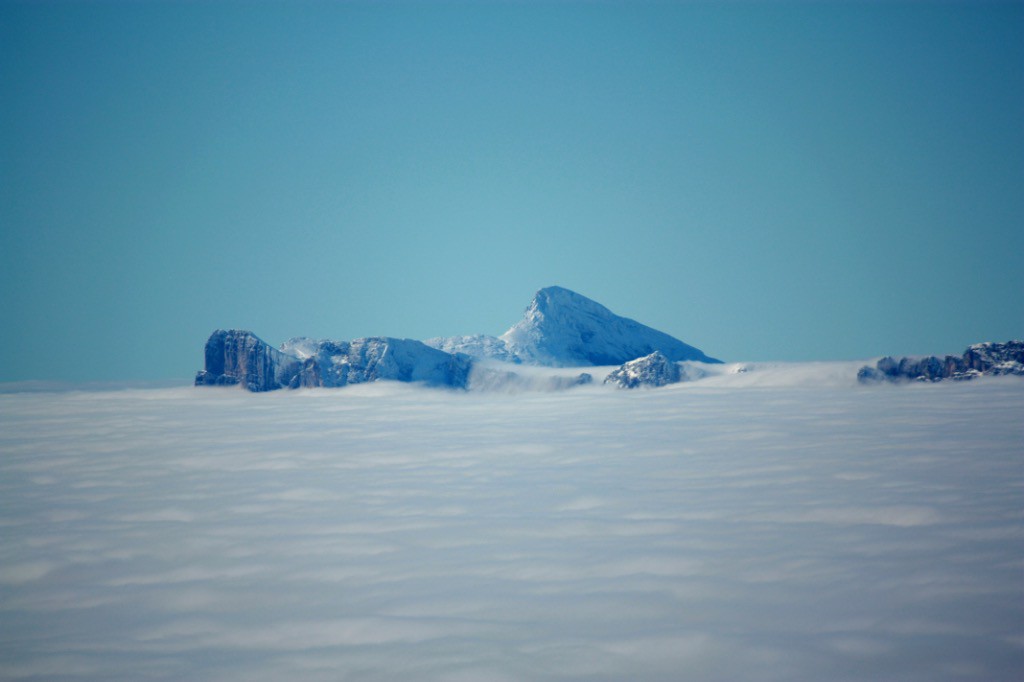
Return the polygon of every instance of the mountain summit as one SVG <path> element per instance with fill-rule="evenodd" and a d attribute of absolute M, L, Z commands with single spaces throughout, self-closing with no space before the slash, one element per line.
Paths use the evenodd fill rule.
<path fill-rule="evenodd" d="M 573 291 L 552 285 L 538 291 L 519 322 L 500 337 L 510 352 L 524 363 L 553 366 L 604 365 L 620 364 L 659 351 L 670 361 L 684 361 L 721 362 L 707 356 L 701 351 L 667 334 L 630 319 L 617 315 L 602 305 Z"/>
<path fill-rule="evenodd" d="M 664 333 L 627 318 L 617 315 L 602 305 L 571 290 L 552 285 L 538 291 L 525 311 L 522 319 L 500 337 L 478 335 L 429 339 L 425 344 L 449 352 L 461 352 L 475 357 L 554 367 L 616 365 L 659 351 L 671 362 L 689 360 L 716 363 L 721 361 L 707 356 L 700 350 Z"/>

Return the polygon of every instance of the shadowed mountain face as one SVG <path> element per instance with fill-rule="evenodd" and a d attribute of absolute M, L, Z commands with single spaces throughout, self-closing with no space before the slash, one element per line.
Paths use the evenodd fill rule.
<path fill-rule="evenodd" d="M 427 339 L 426 344 L 452 352 L 462 352 L 476 357 L 555 367 L 617 365 L 658 351 L 672 362 L 689 360 L 716 363 L 721 361 L 705 355 L 702 351 L 671 336 L 630 319 L 617 315 L 597 302 L 565 288 L 554 286 L 538 291 L 519 322 L 500 337 L 480 336 Z"/>
<path fill-rule="evenodd" d="M 947 355 L 943 358 L 932 356 L 921 358 L 904 357 L 899 359 L 887 356 L 878 361 L 875 367 L 865 366 L 858 371 L 858 380 L 863 382 L 911 380 L 920 381 L 939 381 L 944 379 L 967 380 L 986 375 L 1013 375 L 1024 376 L 1024 341 L 1014 340 L 1004 343 L 987 342 L 972 345 L 960 356 Z"/>

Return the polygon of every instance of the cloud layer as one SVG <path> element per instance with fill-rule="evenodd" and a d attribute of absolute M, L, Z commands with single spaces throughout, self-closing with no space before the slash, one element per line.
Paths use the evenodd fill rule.
<path fill-rule="evenodd" d="M 882 387 L 745 387 L 679 385 L 653 391 L 623 392 L 585 388 L 562 393 L 464 394 L 388 385 L 256 395 L 216 388 L 0 394 L 0 679 L 427 680 L 703 680 L 1012 680 L 1024 672 L 1024 524 L 1022 518 L 1024 383 L 993 380 L 961 385 Z"/>

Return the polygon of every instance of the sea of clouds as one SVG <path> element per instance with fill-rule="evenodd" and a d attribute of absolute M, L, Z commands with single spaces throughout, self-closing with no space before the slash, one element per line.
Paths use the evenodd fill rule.
<path fill-rule="evenodd" d="M 797 385 L 757 380 L 758 375 L 626 392 L 595 385 L 557 392 L 456 392 L 390 384 L 258 394 L 208 388 L 11 392 L 0 394 L 0 680 L 182 680 L 1018 680 L 1024 678 L 1024 382 L 1014 377 L 932 385 L 857 386 L 827 367 L 806 366 Z"/>

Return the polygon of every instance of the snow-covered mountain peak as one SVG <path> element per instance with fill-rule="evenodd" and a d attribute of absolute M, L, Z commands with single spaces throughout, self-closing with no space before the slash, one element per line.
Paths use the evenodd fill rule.
<path fill-rule="evenodd" d="M 540 289 L 535 295 L 526 313 L 533 311 L 543 314 L 571 310 L 578 314 L 587 314 L 597 316 L 613 315 L 609 309 L 593 300 L 568 289 L 557 286 L 551 286 Z"/>
<path fill-rule="evenodd" d="M 692 360 L 717 362 L 699 350 L 663 333 L 628 318 L 619 316 L 597 302 L 563 287 L 551 286 L 537 292 L 520 321 L 500 337 L 512 354 L 527 363 L 554 366 L 574 366 L 619 364 L 659 350 L 672 361 Z"/>

